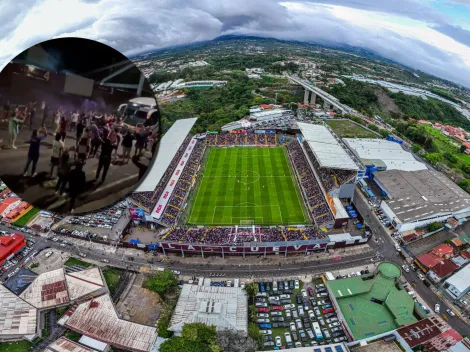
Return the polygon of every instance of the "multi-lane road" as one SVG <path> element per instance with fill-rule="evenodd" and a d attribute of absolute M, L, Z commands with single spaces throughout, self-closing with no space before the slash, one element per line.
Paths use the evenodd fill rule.
<path fill-rule="evenodd" d="M 212 272 L 232 278 L 238 277 L 243 278 L 266 278 L 299 276 L 315 274 L 329 271 L 333 271 L 360 266 L 380 260 L 389 260 L 401 266 L 406 263 L 396 250 L 394 241 L 371 210 L 367 201 L 360 192 L 356 191 L 354 202 L 359 212 L 363 215 L 373 234 L 373 239 L 369 243 L 373 250 L 367 253 L 345 257 L 338 261 L 327 259 L 313 260 L 309 262 L 295 262 L 295 256 L 293 262 L 288 264 L 269 263 L 269 258 L 266 264 L 247 265 L 244 263 L 239 265 L 213 264 L 208 262 L 203 265 L 195 265 L 191 263 L 172 263 L 153 256 L 147 258 L 137 257 L 131 257 L 122 254 L 102 251 L 102 245 L 92 245 L 91 249 L 86 246 L 73 246 L 61 247 L 59 243 L 43 237 L 36 237 L 23 233 L 27 238 L 33 238 L 36 242 L 33 249 L 39 251 L 49 247 L 62 251 L 66 251 L 76 255 L 81 253 L 85 254 L 87 259 L 98 261 L 105 258 L 110 261 L 108 265 L 135 270 L 143 266 L 153 265 L 178 271 L 187 276 L 209 276 Z M 402 273 L 406 279 L 414 286 L 417 293 L 425 302 L 430 309 L 434 309 L 436 303 L 440 304 L 442 313 L 447 315 L 448 323 L 461 334 L 470 334 L 470 327 L 458 317 L 451 317 L 445 312 L 448 307 L 434 293 L 431 289 L 427 287 L 417 278 L 416 272 Z M 2 274 L 0 280 L 5 280 L 7 274 Z M 0 225 L 0 229 L 7 231 L 11 230 Z"/>

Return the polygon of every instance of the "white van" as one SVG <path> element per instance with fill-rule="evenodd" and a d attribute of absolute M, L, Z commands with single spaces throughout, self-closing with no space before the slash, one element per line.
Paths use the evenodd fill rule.
<path fill-rule="evenodd" d="M 292 339 L 290 334 L 289 332 L 285 332 L 285 340 L 287 344 L 292 343 Z"/>

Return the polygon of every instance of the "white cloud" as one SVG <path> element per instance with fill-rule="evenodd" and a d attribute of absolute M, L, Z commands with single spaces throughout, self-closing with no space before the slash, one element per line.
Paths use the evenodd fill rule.
<path fill-rule="evenodd" d="M 133 2 L 125 0 L 24 0 L 17 5 L 13 2 L 3 2 L 0 6 L 0 62 L 6 62 L 24 49 L 41 41 L 57 37 L 75 36 L 98 40 L 129 55 L 164 47 L 211 39 L 222 34 L 247 34 L 310 41 L 329 41 L 363 47 L 404 64 L 470 86 L 470 48 L 448 36 L 453 33 L 438 30 L 447 18 L 419 0 L 378 1 L 354 0 L 322 0 L 281 2 L 274 0 L 201 0 L 196 2 L 185 0 L 144 0 Z"/>

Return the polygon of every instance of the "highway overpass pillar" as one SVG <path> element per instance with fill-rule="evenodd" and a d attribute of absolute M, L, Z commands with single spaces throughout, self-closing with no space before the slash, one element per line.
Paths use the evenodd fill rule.
<path fill-rule="evenodd" d="M 306 89 L 305 88 L 304 99 L 304 104 L 308 104 L 309 102 L 309 97 L 310 91 Z"/>
<path fill-rule="evenodd" d="M 316 93 L 312 92 L 311 91 L 310 102 L 311 106 L 313 104 L 315 104 L 316 100 Z"/>
<path fill-rule="evenodd" d="M 329 110 L 330 108 L 330 104 L 326 101 L 324 101 L 323 107 L 325 110 Z"/>
<path fill-rule="evenodd" d="M 140 97 L 142 93 L 143 85 L 145 81 L 145 76 L 142 74 L 141 73 L 138 86 L 137 95 L 138 96 Z"/>

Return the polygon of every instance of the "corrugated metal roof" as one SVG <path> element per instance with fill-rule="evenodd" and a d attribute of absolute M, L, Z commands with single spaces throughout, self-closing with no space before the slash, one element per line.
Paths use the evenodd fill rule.
<path fill-rule="evenodd" d="M 65 325 L 71 329 L 86 335 L 94 339 L 104 342 L 121 349 L 140 352 L 149 351 L 152 347 L 157 337 L 157 329 L 149 326 L 134 323 L 120 319 L 115 310 L 110 296 L 106 294 L 89 301 L 78 304 L 70 317 L 65 321 Z"/>
<path fill-rule="evenodd" d="M 246 293 L 241 288 L 210 286 L 203 286 L 184 284 L 179 299 L 171 320 L 169 330 L 176 331 L 180 331 L 183 325 L 189 323 L 195 323 L 199 322 L 208 325 L 216 326 L 217 330 L 237 330 L 247 334 L 247 300 Z"/>
<path fill-rule="evenodd" d="M 343 147 L 338 140 L 326 126 L 299 122 L 298 125 L 304 138 L 309 145 L 321 167 L 355 170 L 359 170 L 359 168 L 352 158 Z"/>
<path fill-rule="evenodd" d="M 147 192 L 154 191 L 178 150 L 198 118 L 190 118 L 186 119 L 177 120 L 161 139 L 156 157 L 150 170 L 145 178 L 135 191 L 136 192 Z"/>
<path fill-rule="evenodd" d="M 62 269 L 63 268 L 40 274 L 20 296 L 24 300 L 37 308 L 44 308 L 51 307 L 69 302 L 64 270 Z"/>
<path fill-rule="evenodd" d="M 74 300 L 81 297 L 91 293 L 104 287 L 104 283 L 101 276 L 100 272 L 98 268 L 93 268 L 80 271 L 66 274 L 66 279 L 69 296 L 70 300 Z"/>
<path fill-rule="evenodd" d="M 60 337 L 60 338 L 52 343 L 46 347 L 45 352 L 95 352 L 95 351 L 91 349 L 81 345 L 64 337 Z"/>
<path fill-rule="evenodd" d="M 406 151 L 397 143 L 381 139 L 344 138 L 345 143 L 352 149 L 353 149 L 358 157 L 362 159 L 375 159 L 380 160 L 384 163 L 388 170 L 399 170 L 408 171 L 427 170 L 427 167 L 422 163 L 416 160 L 411 153 Z"/>
<path fill-rule="evenodd" d="M 0 285 L 0 337 L 6 337 L 9 335 L 32 335 L 36 333 L 37 311 L 34 307 L 15 295 L 2 285 Z"/>

